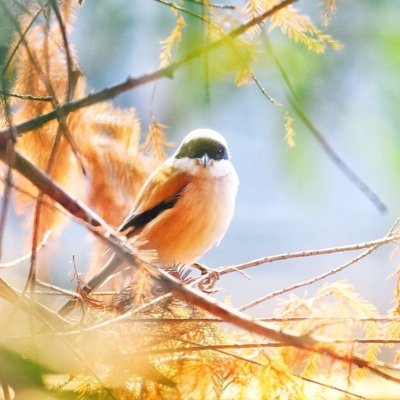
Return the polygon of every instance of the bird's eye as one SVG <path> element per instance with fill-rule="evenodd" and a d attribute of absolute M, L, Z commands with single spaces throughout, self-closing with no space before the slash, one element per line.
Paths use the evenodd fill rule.
<path fill-rule="evenodd" d="M 218 147 L 217 152 L 216 154 L 218 159 L 219 159 L 223 158 L 225 151 L 223 147 Z"/>

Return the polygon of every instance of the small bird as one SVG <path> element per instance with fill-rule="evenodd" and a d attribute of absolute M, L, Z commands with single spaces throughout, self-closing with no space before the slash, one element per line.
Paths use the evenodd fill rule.
<path fill-rule="evenodd" d="M 188 134 L 183 140 L 177 151 L 150 175 L 139 193 L 131 211 L 118 230 L 130 238 L 138 238 L 139 249 L 156 250 L 155 258 L 151 261 L 162 266 L 171 266 L 179 264 L 193 264 L 208 250 L 222 239 L 232 219 L 239 180 L 233 165 L 230 161 L 230 155 L 227 144 L 222 135 L 210 129 L 197 129 Z"/>
<path fill-rule="evenodd" d="M 133 241 L 138 250 L 152 251 L 151 262 L 161 267 L 169 267 L 179 265 L 191 265 L 213 246 L 221 241 L 232 219 L 239 182 L 234 166 L 230 161 L 230 155 L 226 140 L 216 131 L 209 129 L 197 129 L 188 134 L 183 140 L 177 151 L 149 176 L 140 191 L 130 213 L 117 230 Z M 114 253 L 105 265 L 81 290 L 88 294 L 101 285 L 119 268 L 123 260 Z M 72 299 L 59 310 L 59 315 L 66 315 L 71 311 L 76 301 Z"/>

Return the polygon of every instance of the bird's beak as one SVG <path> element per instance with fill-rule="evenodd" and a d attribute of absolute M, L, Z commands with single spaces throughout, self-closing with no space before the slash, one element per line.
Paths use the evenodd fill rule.
<path fill-rule="evenodd" d="M 208 166 L 210 162 L 210 159 L 207 153 L 206 153 L 202 156 L 201 161 L 204 168 Z"/>

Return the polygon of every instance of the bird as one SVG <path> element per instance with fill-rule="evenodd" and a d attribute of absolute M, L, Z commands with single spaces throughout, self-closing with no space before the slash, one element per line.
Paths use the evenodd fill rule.
<path fill-rule="evenodd" d="M 215 244 L 219 243 L 226 232 L 233 215 L 239 180 L 231 160 L 227 143 L 222 135 L 212 129 L 197 129 L 188 134 L 183 140 L 177 151 L 150 175 L 142 187 L 130 212 L 121 225 L 118 230 L 128 238 L 136 238 L 141 244 L 138 248 L 156 251 L 152 262 L 162 266 L 171 266 L 179 264 L 190 265 L 194 263 Z"/>
<path fill-rule="evenodd" d="M 203 128 L 195 130 L 186 135 L 175 153 L 149 175 L 142 187 L 130 211 L 117 230 L 129 240 L 135 242 L 135 248 L 144 253 L 151 252 L 151 262 L 161 268 L 194 264 L 212 247 L 220 242 L 228 228 L 233 216 L 239 183 L 239 179 L 232 162 L 230 152 L 225 138 L 215 130 Z M 122 261 L 115 253 L 104 267 L 81 289 L 88 294 L 106 281 L 118 268 Z M 59 310 L 59 315 L 66 315 L 72 308 L 75 300 L 71 300 Z"/>

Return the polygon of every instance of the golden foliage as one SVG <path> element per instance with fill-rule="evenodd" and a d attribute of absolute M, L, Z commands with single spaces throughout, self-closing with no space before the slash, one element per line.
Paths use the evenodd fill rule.
<path fill-rule="evenodd" d="M 164 130 L 167 126 L 157 121 L 154 115 L 152 115 L 149 128 L 146 139 L 141 148 L 144 153 L 148 153 L 153 154 L 159 161 L 163 161 L 165 157 L 165 147 L 171 147 L 171 143 L 167 141 L 166 142 Z"/>
<path fill-rule="evenodd" d="M 265 11 L 265 4 L 264 0 L 247 0 L 243 9 L 244 12 L 248 19 L 249 20 L 254 19 Z M 251 28 L 248 32 L 249 37 L 254 37 L 255 35 L 260 33 L 262 30 L 262 26 L 260 25 L 255 25 L 255 26 Z"/>
<path fill-rule="evenodd" d="M 336 12 L 337 9 L 336 4 L 336 0 L 325 0 L 324 2 L 324 6 L 323 10 L 322 15 L 323 24 L 326 26 L 328 25 L 331 18 Z"/>
<path fill-rule="evenodd" d="M 350 379 L 355 382 L 361 377 L 360 370 L 350 371 L 347 363 L 339 362 L 321 354 L 298 350 L 294 347 L 263 347 L 268 342 L 252 335 L 223 329 L 219 324 L 209 321 L 195 321 L 209 316 L 205 313 L 184 302 L 170 300 L 139 313 L 133 318 L 112 322 L 113 313 L 106 314 L 94 311 L 86 315 L 86 325 L 91 319 L 92 323 L 86 333 L 84 328 L 76 337 L 75 345 L 77 350 L 83 352 L 91 368 L 100 379 L 100 383 L 86 374 L 84 365 L 78 364 L 63 390 L 70 390 L 85 395 L 94 394 L 101 396 L 111 392 L 117 399 L 136 399 L 151 400 L 161 398 L 176 399 L 187 398 L 206 399 L 303 399 L 328 397 L 335 393 L 330 386 Z M 376 318 L 378 313 L 374 306 L 361 297 L 352 286 L 344 282 L 337 282 L 320 288 L 313 297 L 303 299 L 292 296 L 276 310 L 275 317 L 280 317 L 279 328 L 300 334 L 309 333 L 316 337 L 323 336 L 332 340 L 351 339 L 362 334 L 367 338 L 380 338 L 381 334 L 376 322 L 353 322 L 359 318 Z M 361 353 L 372 361 L 376 360 L 376 345 L 362 345 L 349 341 L 349 343 L 332 343 L 336 350 L 350 354 Z M 320 386 L 305 382 L 301 377 L 324 382 L 329 386 Z M 219 345 L 234 344 L 230 349 L 218 349 Z M 97 320 L 101 322 L 108 319 L 109 323 L 103 323 L 94 329 Z M 319 317 L 326 321 L 327 316 L 332 320 L 328 322 L 320 322 Z M 250 343 L 254 344 L 252 348 L 245 347 Z"/>
<path fill-rule="evenodd" d="M 335 49 L 339 49 L 342 47 L 341 43 L 335 40 L 329 35 L 324 34 L 320 29 L 316 27 L 309 17 L 301 14 L 299 10 L 289 5 L 272 16 L 268 30 L 271 31 L 277 27 L 292 40 L 295 42 L 299 42 L 305 45 L 308 49 L 317 53 L 324 53 L 327 46 L 329 46 Z"/>
<path fill-rule="evenodd" d="M 279 27 L 282 32 L 295 42 L 299 42 L 305 45 L 308 49 L 317 53 L 323 53 L 328 46 L 338 50 L 343 46 L 330 36 L 323 33 L 311 20 L 308 16 L 301 14 L 301 11 L 290 5 L 271 16 L 268 29 L 269 32 Z M 280 2 L 276 0 L 247 0 L 244 11 L 248 19 L 252 19 L 260 15 L 277 5 Z M 326 0 L 323 15 L 323 20 L 326 25 L 331 15 L 336 11 L 336 4 L 335 0 Z M 248 32 L 252 38 L 261 31 L 261 25 L 258 25 Z"/>
<path fill-rule="evenodd" d="M 286 110 L 284 113 L 284 117 L 285 123 L 284 125 L 285 129 L 285 139 L 289 147 L 293 147 L 295 144 L 295 132 L 293 126 L 293 119 Z"/>
<path fill-rule="evenodd" d="M 351 341 L 358 334 L 363 334 L 365 338 L 372 338 L 377 339 L 382 338 L 381 329 L 378 323 L 373 320 L 355 324 L 354 319 L 378 318 L 379 314 L 375 306 L 360 296 L 353 286 L 343 281 L 339 281 L 322 287 L 317 292 L 314 297 L 305 300 L 300 298 L 292 297 L 282 305 L 277 314 L 281 318 L 287 318 L 288 322 L 284 322 L 281 326 L 287 329 L 294 329 L 303 333 L 310 333 L 334 339 L 349 339 L 349 343 L 338 343 L 333 345 L 339 350 L 348 352 L 350 356 L 355 353 L 363 354 L 365 358 L 373 362 L 377 360 L 379 345 L 375 343 L 365 344 L 358 344 Z M 284 348 L 281 352 L 284 362 L 292 366 L 294 371 L 300 368 L 303 376 L 308 377 L 316 376 L 323 369 L 329 369 L 331 374 L 347 374 L 348 365 L 341 363 L 336 363 L 331 359 L 320 354 L 301 351 L 290 348 Z M 322 322 L 318 319 L 328 317 L 332 319 L 331 323 Z M 303 320 L 297 321 L 290 320 L 294 317 L 307 317 Z M 359 377 L 362 371 L 358 370 L 357 374 L 352 374 L 353 379 Z"/>
<path fill-rule="evenodd" d="M 141 132 L 139 120 L 134 109 L 122 110 L 107 103 L 99 103 L 90 107 L 69 114 L 65 122 L 66 129 L 57 121 L 53 121 L 34 131 L 23 134 L 18 140 L 17 149 L 41 169 L 48 172 L 60 184 L 83 199 L 108 222 L 114 225 L 119 224 L 128 211 L 134 198 L 147 176 L 160 160 L 160 152 L 155 158 L 149 150 L 146 154 L 141 152 L 139 142 Z M 57 24 L 53 21 L 48 32 L 45 25 L 38 25 L 31 28 L 26 36 L 26 46 L 21 44 L 16 55 L 16 80 L 12 90 L 16 93 L 29 93 L 38 97 L 52 95 L 55 102 L 63 102 L 67 93 L 69 72 L 67 66 L 64 47 Z M 47 102 L 29 102 L 14 98 L 13 104 L 16 109 L 13 119 L 16 124 L 53 110 L 54 104 Z M 41 234 L 48 229 L 60 226 L 61 216 L 53 207 L 42 207 L 42 216 L 39 230 Z M 86 79 L 80 75 L 75 86 L 72 99 L 83 97 L 86 92 Z M 18 196 L 17 211 L 25 215 L 31 206 L 31 200 L 27 201 L 26 197 Z M 55 156 L 56 162 L 49 164 L 57 134 L 63 134 Z M 71 2 L 66 2 L 65 22 L 68 27 L 72 13 Z M 27 181 L 23 178 L 23 187 L 36 196 L 38 191 Z M 72 150 L 71 140 L 76 144 L 77 152 Z M 45 196 L 45 203 L 53 204 L 52 200 Z M 77 67 L 77 61 L 75 56 L 72 63 Z M 84 171 L 80 168 L 82 163 Z"/>
<path fill-rule="evenodd" d="M 161 41 L 162 46 L 162 50 L 160 56 L 160 67 L 162 68 L 168 66 L 171 60 L 173 48 L 178 45 L 182 37 L 182 32 L 185 25 L 185 21 L 181 13 L 173 9 L 173 11 L 176 16 L 176 24 L 172 31 L 167 38 Z"/>

